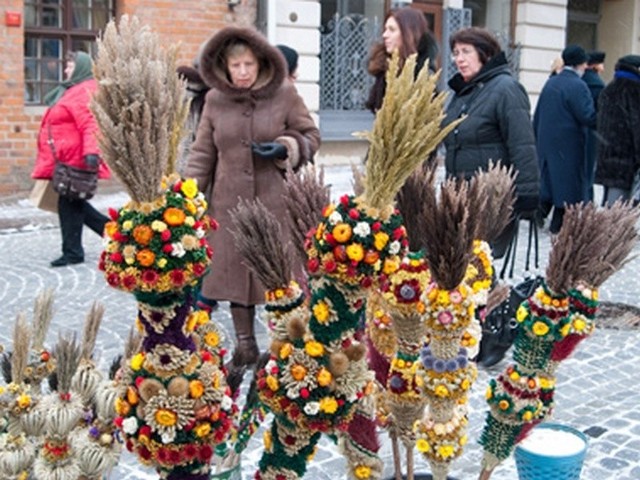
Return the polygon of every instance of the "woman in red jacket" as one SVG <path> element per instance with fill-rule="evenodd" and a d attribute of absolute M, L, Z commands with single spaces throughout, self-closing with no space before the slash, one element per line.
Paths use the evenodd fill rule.
<path fill-rule="evenodd" d="M 92 58 L 84 52 L 73 52 L 67 56 L 65 72 L 66 80 L 60 85 L 47 94 L 44 100 L 49 107 L 42 119 L 38 139 L 38 154 L 32 175 L 34 179 L 51 179 L 56 161 L 66 163 L 78 168 L 98 168 L 99 178 L 109 178 L 109 168 L 101 160 L 96 138 L 97 126 L 89 107 L 91 97 L 97 88 L 97 84 L 92 75 Z M 96 210 L 86 199 L 73 199 L 60 195 L 58 201 L 58 212 L 62 238 L 62 256 L 50 263 L 51 267 L 57 267 L 84 262 L 84 251 L 82 245 L 82 227 L 86 225 L 101 236 L 108 218 Z"/>

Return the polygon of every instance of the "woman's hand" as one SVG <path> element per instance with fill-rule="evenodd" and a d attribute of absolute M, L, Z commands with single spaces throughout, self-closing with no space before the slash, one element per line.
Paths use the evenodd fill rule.
<path fill-rule="evenodd" d="M 267 142 L 258 144 L 254 142 L 252 145 L 252 152 L 257 156 L 265 160 L 282 160 L 288 158 L 288 152 L 286 146 L 280 143 L 276 142 Z"/>

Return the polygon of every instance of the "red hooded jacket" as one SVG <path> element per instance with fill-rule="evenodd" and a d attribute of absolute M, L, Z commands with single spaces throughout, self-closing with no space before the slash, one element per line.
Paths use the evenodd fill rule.
<path fill-rule="evenodd" d="M 38 152 L 32 175 L 33 179 L 52 179 L 55 161 L 52 149 L 49 143 L 49 139 L 53 140 L 56 156 L 58 160 L 78 168 L 88 168 L 84 161 L 84 156 L 91 154 L 100 155 L 96 135 L 98 131 L 97 124 L 89 108 L 91 97 L 97 88 L 97 82 L 93 79 L 89 79 L 70 87 L 57 102 L 46 111 L 42 119 L 38 139 Z M 99 168 L 99 178 L 105 179 L 110 177 L 110 171 L 107 165 L 101 160 Z"/>

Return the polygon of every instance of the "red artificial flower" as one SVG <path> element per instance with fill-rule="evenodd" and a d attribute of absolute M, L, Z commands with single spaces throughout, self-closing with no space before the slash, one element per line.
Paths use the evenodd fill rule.
<path fill-rule="evenodd" d="M 396 228 L 393 232 L 392 237 L 393 235 L 394 240 L 398 240 L 402 238 L 405 234 L 405 230 L 403 226 Z"/>
<path fill-rule="evenodd" d="M 204 362 L 208 362 L 212 360 L 213 358 L 213 357 L 209 351 L 204 350 L 202 351 L 201 352 L 201 360 Z"/>
<path fill-rule="evenodd" d="M 177 450 L 170 450 L 169 453 L 169 462 L 175 465 L 180 464 L 182 459 L 181 454 L 181 452 Z"/>
<path fill-rule="evenodd" d="M 172 235 L 171 234 L 171 230 L 169 229 L 165 229 L 160 233 L 160 237 L 163 242 L 166 242 L 170 240 Z"/>
<path fill-rule="evenodd" d="M 350 218 L 354 220 L 358 220 L 360 217 L 360 213 L 357 209 L 353 208 L 349 210 L 348 214 Z"/>
<path fill-rule="evenodd" d="M 157 459 L 159 463 L 167 463 L 169 459 L 169 451 L 167 448 L 161 447 L 156 452 L 156 459 Z"/>
<path fill-rule="evenodd" d="M 340 197 L 340 204 L 341 202 L 343 206 L 348 207 L 350 202 L 350 198 L 349 195 L 346 194 Z"/>
<path fill-rule="evenodd" d="M 332 233 L 328 232 L 325 232 L 323 236 L 325 241 L 331 246 L 336 245 L 337 242 L 334 237 Z"/>
<path fill-rule="evenodd" d="M 335 258 L 338 262 L 345 262 L 347 259 L 346 248 L 344 245 L 340 245 L 333 248 L 333 254 Z"/>
<path fill-rule="evenodd" d="M 319 259 L 314 257 L 315 258 L 310 258 L 307 263 L 307 268 L 310 273 L 316 273 L 320 265 L 320 263 Z"/>
<path fill-rule="evenodd" d="M 133 290 L 135 287 L 137 283 L 137 278 L 133 275 L 125 275 L 122 279 L 122 285 L 125 289 L 129 290 Z"/>
<path fill-rule="evenodd" d="M 182 453 L 187 460 L 191 460 L 195 458 L 197 455 L 198 450 L 194 444 L 188 444 L 183 447 Z"/>
<path fill-rule="evenodd" d="M 133 452 L 134 446 L 132 441 L 131 440 L 127 440 L 125 444 L 126 449 L 130 452 Z"/>
<path fill-rule="evenodd" d="M 117 231 L 113 233 L 113 239 L 118 242 L 121 243 L 125 243 L 128 241 L 129 237 L 121 232 L 119 231 Z"/>
<path fill-rule="evenodd" d="M 124 258 L 121 252 L 112 252 L 109 257 L 112 262 L 117 263 L 122 263 L 124 260 Z"/>
<path fill-rule="evenodd" d="M 152 430 L 150 426 L 148 425 L 143 425 L 139 430 L 139 436 L 145 436 L 150 437 L 152 433 Z"/>
<path fill-rule="evenodd" d="M 194 275 L 198 276 L 198 277 L 203 275 L 205 273 L 206 269 L 206 265 L 202 263 L 194 263 L 192 266 L 192 270 L 194 274 Z"/>
<path fill-rule="evenodd" d="M 308 389 L 304 388 L 303 387 L 300 391 L 300 397 L 304 399 L 306 399 L 308 398 L 310 394 Z"/>
<path fill-rule="evenodd" d="M 119 274 L 114 272 L 107 275 L 107 282 L 110 286 L 114 287 L 118 287 L 120 284 L 120 278 Z"/>
<path fill-rule="evenodd" d="M 116 209 L 112 208 L 108 208 L 108 214 L 111 219 L 111 220 L 115 221 L 118 219 L 119 215 L 118 211 Z"/>
<path fill-rule="evenodd" d="M 183 271 L 178 269 L 173 269 L 169 274 L 172 283 L 176 286 L 182 286 L 185 282 L 185 275 Z"/>
<path fill-rule="evenodd" d="M 163 245 L 162 250 L 165 253 L 170 254 L 173 250 L 173 249 L 172 245 L 167 243 Z"/>
<path fill-rule="evenodd" d="M 148 269 L 143 271 L 141 277 L 144 282 L 150 285 L 154 285 L 158 280 L 159 277 L 156 271 Z"/>
<path fill-rule="evenodd" d="M 146 461 L 150 460 L 152 456 L 151 452 L 144 445 L 140 445 L 137 452 L 139 457 Z"/>
<path fill-rule="evenodd" d="M 337 265 L 335 261 L 328 259 L 324 264 L 324 270 L 328 273 L 332 273 L 337 269 Z"/>
<path fill-rule="evenodd" d="M 214 219 L 210 217 L 207 218 L 209 218 L 209 222 L 211 229 L 215 231 L 216 230 L 219 228 L 219 223 Z"/>
<path fill-rule="evenodd" d="M 206 444 L 201 446 L 198 452 L 198 458 L 201 462 L 205 463 L 209 463 L 210 460 L 213 454 L 213 450 L 211 446 Z"/>
<path fill-rule="evenodd" d="M 174 185 L 173 187 L 173 191 L 176 193 L 180 193 L 181 191 L 182 183 L 181 181 L 177 181 Z"/>
<path fill-rule="evenodd" d="M 371 229 L 374 233 L 379 231 L 382 227 L 382 226 L 381 222 L 377 221 L 372 224 Z"/>
<path fill-rule="evenodd" d="M 121 428 L 123 423 L 123 417 L 119 417 L 121 416 L 117 417 L 113 420 L 114 425 L 118 428 Z"/>
<path fill-rule="evenodd" d="M 371 277 L 370 276 L 366 276 L 364 277 L 363 277 L 360 283 L 361 287 L 366 289 L 370 288 L 373 282 Z"/>

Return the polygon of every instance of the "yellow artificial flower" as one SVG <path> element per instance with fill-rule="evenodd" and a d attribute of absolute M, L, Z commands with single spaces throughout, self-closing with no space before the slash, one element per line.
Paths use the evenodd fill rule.
<path fill-rule="evenodd" d="M 328 320 L 330 311 L 328 305 L 322 301 L 318 301 L 313 307 L 313 313 L 318 322 L 324 323 Z"/>
<path fill-rule="evenodd" d="M 388 243 L 389 239 L 389 235 L 387 233 L 383 232 L 376 232 L 374 235 L 374 246 L 378 251 L 382 251 Z"/>
<path fill-rule="evenodd" d="M 159 425 L 167 427 L 175 425 L 177 422 L 177 417 L 176 413 L 172 411 L 167 409 L 162 408 L 155 411 L 155 420 Z"/>
<path fill-rule="evenodd" d="M 144 353 L 140 352 L 132 357 L 130 363 L 131 368 L 135 371 L 139 370 L 141 369 L 145 359 Z"/>
<path fill-rule="evenodd" d="M 355 243 L 347 246 L 346 249 L 346 253 L 348 258 L 353 261 L 360 262 L 364 257 L 364 252 L 363 246 L 359 244 Z"/>
<path fill-rule="evenodd" d="M 19 408 L 23 409 L 28 408 L 31 404 L 31 398 L 29 395 L 22 393 L 17 399 L 17 403 L 19 407 Z"/>
<path fill-rule="evenodd" d="M 531 421 L 533 417 L 533 413 L 529 410 L 526 410 L 522 415 L 522 420 L 526 422 L 527 422 Z"/>
<path fill-rule="evenodd" d="M 316 357 L 321 356 L 324 352 L 324 348 L 322 344 L 322 343 L 315 341 L 310 341 L 305 343 L 305 352 L 312 357 Z"/>
<path fill-rule="evenodd" d="M 197 317 L 192 313 L 187 319 L 187 320 L 185 324 L 185 331 L 189 333 L 194 331 L 197 325 Z"/>
<path fill-rule="evenodd" d="M 210 433 L 211 429 L 211 424 L 207 422 L 203 422 L 205 423 L 200 423 L 194 428 L 194 432 L 196 436 L 201 438 L 206 436 Z"/>
<path fill-rule="evenodd" d="M 125 231 L 130 231 L 133 227 L 133 223 L 131 220 L 127 220 L 122 223 L 122 230 Z"/>
<path fill-rule="evenodd" d="M 157 232 L 161 232 L 167 229 L 168 227 L 166 223 L 159 220 L 154 220 L 151 225 L 152 230 L 153 230 Z"/>
<path fill-rule="evenodd" d="M 446 459 L 454 455 L 455 451 L 454 446 L 452 445 L 442 445 L 438 447 L 438 454 L 441 458 Z"/>
<path fill-rule="evenodd" d="M 201 397 L 204 393 L 204 387 L 203 383 L 199 380 L 192 380 L 189 384 L 189 388 L 190 396 L 195 399 L 197 399 Z"/>
<path fill-rule="evenodd" d="M 286 343 L 280 348 L 279 355 L 282 360 L 286 359 L 287 358 L 291 355 L 293 348 L 293 347 L 290 343 Z"/>
<path fill-rule="evenodd" d="M 363 480 L 370 478 L 371 474 L 371 468 L 365 465 L 357 465 L 354 470 L 354 474 L 356 478 Z"/>
<path fill-rule="evenodd" d="M 302 365 L 296 364 L 291 367 L 291 374 L 293 378 L 297 381 L 301 381 L 306 376 L 307 372 L 307 369 Z"/>
<path fill-rule="evenodd" d="M 463 435 L 459 440 L 459 444 L 460 446 L 464 446 L 466 445 L 468 441 L 468 437 L 467 435 Z"/>
<path fill-rule="evenodd" d="M 426 453 L 430 451 L 431 447 L 429 443 L 426 439 L 422 438 L 418 438 L 416 442 L 416 447 L 418 451 L 422 453 Z"/>
<path fill-rule="evenodd" d="M 317 375 L 317 381 L 319 386 L 324 387 L 329 385 L 333 379 L 332 374 L 325 368 L 321 368 Z"/>
<path fill-rule="evenodd" d="M 137 405 L 139 401 L 139 398 L 137 390 L 134 387 L 130 386 L 127 389 L 126 397 L 129 404 L 133 405 Z"/>
<path fill-rule="evenodd" d="M 549 331 L 549 326 L 544 322 L 540 321 L 536 321 L 533 326 L 532 329 L 533 333 L 538 336 L 542 336 L 546 335 Z"/>
<path fill-rule="evenodd" d="M 434 394 L 439 397 L 443 398 L 448 397 L 450 393 L 446 386 L 442 385 L 437 385 L 435 389 L 434 390 Z"/>
<path fill-rule="evenodd" d="M 197 183 L 194 179 L 190 178 L 183 181 L 181 187 L 181 192 L 188 198 L 193 198 L 197 195 L 198 191 Z"/>
<path fill-rule="evenodd" d="M 437 294 L 437 303 L 441 305 L 449 305 L 450 301 L 449 292 L 445 290 L 439 290 Z"/>
<path fill-rule="evenodd" d="M 193 216 L 187 216 L 184 221 L 184 225 L 185 225 L 189 227 L 193 227 L 195 224 L 195 220 Z"/>
<path fill-rule="evenodd" d="M 334 397 L 325 397 L 320 400 L 320 410 L 325 413 L 329 414 L 333 414 L 337 411 L 338 403 Z"/>
<path fill-rule="evenodd" d="M 204 310 L 196 310 L 198 311 L 194 311 L 191 315 L 196 318 L 196 322 L 198 326 L 201 326 L 206 324 L 210 321 L 209 314 Z"/>
<path fill-rule="evenodd" d="M 131 405 L 125 400 L 119 397 L 118 396 L 115 400 L 115 405 L 114 403 L 115 410 L 118 415 L 123 416 L 127 415 L 130 411 L 131 409 Z"/>
<path fill-rule="evenodd" d="M 567 323 L 563 325 L 560 331 L 560 333 L 562 337 L 566 337 L 570 332 L 572 324 L 571 323 Z"/>
<path fill-rule="evenodd" d="M 498 407 L 502 410 L 508 410 L 511 405 L 509 401 L 507 400 L 502 400 L 498 403 Z"/>
<path fill-rule="evenodd" d="M 392 257 L 394 258 L 389 258 L 385 259 L 383 269 L 383 273 L 389 275 L 396 272 L 399 268 L 399 262 L 397 257 Z"/>
<path fill-rule="evenodd" d="M 269 389 L 273 391 L 277 391 L 279 387 L 279 384 L 277 378 L 269 374 L 266 378 L 266 383 Z"/>
<path fill-rule="evenodd" d="M 211 331 L 213 332 L 207 332 L 204 337 L 204 340 L 207 345 L 208 346 L 214 348 L 218 346 L 220 341 L 219 335 L 215 332 Z"/>
<path fill-rule="evenodd" d="M 516 314 L 516 320 L 520 323 L 524 321 L 528 316 L 528 310 L 521 304 L 518 308 Z"/>
<path fill-rule="evenodd" d="M 577 332 L 581 332 L 585 329 L 586 325 L 586 322 L 581 318 L 576 318 L 573 322 L 573 327 Z"/>
<path fill-rule="evenodd" d="M 509 376 L 512 381 L 518 381 L 520 378 L 520 374 L 516 371 L 515 370 L 511 372 Z"/>

